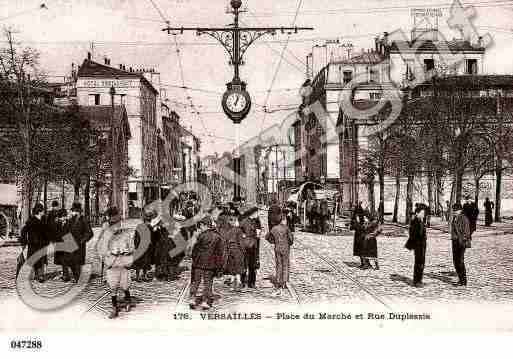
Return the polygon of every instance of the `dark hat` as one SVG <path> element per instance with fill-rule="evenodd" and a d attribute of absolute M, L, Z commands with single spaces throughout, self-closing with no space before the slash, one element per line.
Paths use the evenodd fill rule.
<path fill-rule="evenodd" d="M 452 207 L 452 210 L 455 211 L 462 210 L 462 205 L 459 203 L 454 203 Z"/>
<path fill-rule="evenodd" d="M 77 202 L 75 202 L 72 204 L 71 211 L 72 211 L 81 213 L 82 211 L 82 207 L 81 203 Z"/>
<path fill-rule="evenodd" d="M 59 209 L 57 212 L 57 217 L 59 218 L 66 217 L 67 215 L 67 210 L 65 209 Z"/>
<path fill-rule="evenodd" d="M 44 208 L 43 204 L 39 203 L 36 203 L 34 207 L 33 208 L 33 215 L 36 215 L 42 212 L 44 212 Z"/>
<path fill-rule="evenodd" d="M 253 206 L 247 210 L 244 214 L 244 216 L 249 216 L 259 211 L 259 208 L 255 206 Z"/>
<path fill-rule="evenodd" d="M 51 204 L 52 207 L 59 207 L 59 202 L 55 200 L 53 200 Z"/>
<path fill-rule="evenodd" d="M 203 217 L 199 222 L 200 225 L 204 225 L 210 227 L 212 223 L 211 217 L 207 215 Z"/>
<path fill-rule="evenodd" d="M 152 220 L 153 218 L 157 217 L 158 214 L 155 209 L 151 208 L 143 210 L 145 211 L 143 215 L 144 219 L 148 220 Z"/>

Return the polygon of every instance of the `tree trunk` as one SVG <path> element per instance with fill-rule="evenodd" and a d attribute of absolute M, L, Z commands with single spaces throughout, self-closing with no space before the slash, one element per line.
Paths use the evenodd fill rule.
<path fill-rule="evenodd" d="M 443 213 L 439 210 L 444 207 L 443 199 L 444 195 L 443 197 L 442 179 L 442 175 L 441 173 L 437 173 L 436 180 L 436 202 L 437 214 L 440 215 Z"/>
<path fill-rule="evenodd" d="M 476 176 L 475 181 L 475 202 L 477 206 L 479 202 L 480 186 L 480 178 L 477 178 Z"/>
<path fill-rule="evenodd" d="M 95 198 L 94 209 L 95 217 L 96 221 L 95 222 L 96 224 L 100 224 L 99 215 L 99 197 L 100 187 L 98 177 L 95 182 Z"/>
<path fill-rule="evenodd" d="M 427 219 L 427 226 L 430 227 L 430 221 L 431 215 L 436 211 L 433 211 L 434 207 L 433 202 L 433 175 L 432 170 L 428 171 L 427 183 L 428 191 L 428 201 L 429 211 L 430 212 L 426 213 Z"/>
<path fill-rule="evenodd" d="M 75 181 L 74 186 L 74 202 L 80 202 L 80 189 L 81 183 L 80 179 L 77 178 Z"/>
<path fill-rule="evenodd" d="M 91 215 L 90 206 L 90 178 L 88 175 L 87 177 L 84 190 L 84 214 L 88 221 L 90 220 L 90 213 Z"/>
<path fill-rule="evenodd" d="M 395 223 L 399 222 L 398 221 L 397 215 L 398 217 L 398 209 L 400 197 L 400 175 L 398 174 L 395 179 L 396 181 L 395 187 L 396 185 L 395 201 L 394 206 L 393 217 L 392 221 Z"/>
<path fill-rule="evenodd" d="M 48 193 L 48 182 L 47 178 L 45 178 L 43 184 L 43 196 L 44 208 L 44 212 L 47 213 L 47 209 Z"/>
<path fill-rule="evenodd" d="M 498 158 L 500 159 L 497 159 L 496 170 L 496 184 L 495 205 L 495 222 L 501 222 L 501 196 L 502 174 L 502 159 Z"/>
<path fill-rule="evenodd" d="M 380 194 L 378 214 L 379 218 L 379 222 L 382 223 L 384 222 L 384 192 L 385 188 L 384 177 L 384 169 L 382 169 L 378 172 L 379 184 Z"/>
<path fill-rule="evenodd" d="M 21 193 L 22 201 L 20 217 L 20 222 L 19 224 L 20 228 L 25 224 L 31 213 L 31 204 L 32 188 L 31 181 L 28 175 L 22 178 Z"/>
<path fill-rule="evenodd" d="M 458 169 L 456 173 L 456 177 L 455 198 L 455 203 L 461 203 L 462 201 L 462 199 L 463 171 L 462 169 Z"/>
<path fill-rule="evenodd" d="M 65 208 L 65 181 L 63 178 L 62 182 L 61 193 L 61 207 L 64 208 Z"/>
<path fill-rule="evenodd" d="M 408 175 L 407 184 L 406 203 L 405 218 L 405 222 L 406 224 L 410 224 L 411 216 L 413 209 L 413 194 L 414 180 L 414 176 L 412 175 Z"/>
<path fill-rule="evenodd" d="M 369 208 L 368 208 L 371 213 L 375 213 L 375 198 L 374 183 L 375 185 L 374 179 L 370 179 L 367 183 L 368 193 L 368 198 Z"/>

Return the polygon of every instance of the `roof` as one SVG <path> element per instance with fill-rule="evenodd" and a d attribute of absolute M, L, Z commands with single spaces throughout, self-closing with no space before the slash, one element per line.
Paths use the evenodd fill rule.
<path fill-rule="evenodd" d="M 463 88 L 467 90 L 475 90 L 493 88 L 506 88 L 513 89 L 513 75 L 453 75 L 455 76 L 438 77 L 434 77 L 432 81 L 427 81 L 419 86 L 430 86 L 434 84 L 438 87 Z"/>
<path fill-rule="evenodd" d="M 106 65 L 98 63 L 89 59 L 85 59 L 83 63 L 80 67 L 77 74 L 79 78 L 83 77 L 92 78 L 107 78 L 134 79 L 139 79 L 143 82 L 156 93 L 158 93 L 157 89 L 147 80 L 141 72 L 132 72 L 120 69 Z"/>
<path fill-rule="evenodd" d="M 371 52 L 365 52 L 352 57 L 350 59 L 346 59 L 332 62 L 335 64 L 345 64 L 349 65 L 360 64 L 378 64 L 384 61 L 386 59 L 385 58 L 381 53 L 373 51 L 369 51 Z"/>
<path fill-rule="evenodd" d="M 429 53 L 438 52 L 446 52 L 448 48 L 452 53 L 469 52 L 473 52 L 484 53 L 485 49 L 482 47 L 472 45 L 469 41 L 462 40 L 440 41 L 435 42 L 431 40 L 416 40 L 420 43 L 409 41 L 393 41 L 390 47 L 390 53 L 406 52 L 410 52 L 414 50 L 417 53 L 425 52 Z"/>
<path fill-rule="evenodd" d="M 110 128 L 110 124 L 112 113 L 112 106 L 103 105 L 105 106 L 100 105 L 96 106 L 79 106 L 80 115 L 87 119 L 95 128 L 101 128 L 108 131 Z M 114 105 L 114 120 L 117 124 L 121 123 L 121 126 L 125 126 L 125 131 L 128 135 L 128 139 L 131 137 L 127 114 L 124 105 Z"/>
<path fill-rule="evenodd" d="M 13 184 L 10 184 L 0 183 L 0 205 L 5 206 L 16 206 L 20 198 L 19 199 L 18 193 L 17 186 Z"/>

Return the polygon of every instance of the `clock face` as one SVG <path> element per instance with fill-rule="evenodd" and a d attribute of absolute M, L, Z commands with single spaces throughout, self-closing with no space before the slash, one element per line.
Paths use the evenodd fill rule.
<path fill-rule="evenodd" d="M 229 110 L 236 113 L 241 112 L 245 109 L 247 103 L 246 99 L 244 95 L 240 93 L 234 92 L 229 95 L 226 100 L 226 104 Z"/>

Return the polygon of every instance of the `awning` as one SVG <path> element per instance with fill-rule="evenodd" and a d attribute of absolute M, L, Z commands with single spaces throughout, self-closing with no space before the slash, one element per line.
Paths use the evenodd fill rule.
<path fill-rule="evenodd" d="M 16 185 L 10 184 L 0 184 L 0 205 L 7 206 L 17 206 L 18 204 L 20 199 L 18 195 L 18 190 Z"/>

